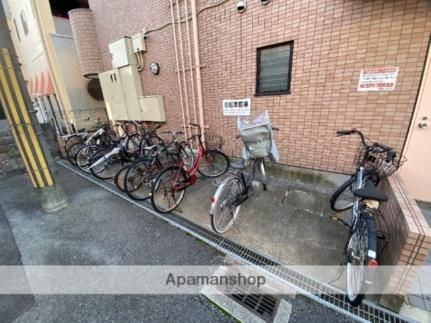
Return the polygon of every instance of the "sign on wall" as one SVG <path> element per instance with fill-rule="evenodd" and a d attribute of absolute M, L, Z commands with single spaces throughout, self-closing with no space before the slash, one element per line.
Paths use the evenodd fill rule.
<path fill-rule="evenodd" d="M 250 116 L 251 100 L 250 98 L 246 98 L 244 99 L 234 99 L 224 100 L 222 101 L 223 109 L 223 115 L 226 116 Z"/>
<path fill-rule="evenodd" d="M 380 67 L 382 68 L 377 68 L 361 69 L 360 76 L 358 86 L 358 92 L 367 91 L 394 91 L 396 82 L 399 70 L 399 67 Z"/>

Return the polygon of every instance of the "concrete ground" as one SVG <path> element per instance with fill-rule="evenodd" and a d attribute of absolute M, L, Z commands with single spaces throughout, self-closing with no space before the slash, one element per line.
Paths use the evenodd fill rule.
<path fill-rule="evenodd" d="M 329 196 L 321 193 L 316 190 L 304 189 L 297 184 L 285 179 L 271 177 L 267 179 L 268 186 L 266 191 L 257 188 L 249 199 L 242 205 L 238 220 L 232 228 L 224 235 L 228 238 L 268 255 L 282 263 L 292 265 L 338 265 L 344 261 L 344 248 L 348 233 L 345 227 L 339 223 L 330 220 L 327 216 L 334 215 L 329 206 Z M 208 179 L 199 179 L 195 186 L 189 188 L 179 210 L 181 215 L 203 226 L 211 228 L 211 220 L 209 214 L 210 198 L 215 191 L 220 180 Z"/>
<path fill-rule="evenodd" d="M 166 264 L 175 265 L 222 265 L 224 257 L 213 249 L 131 204 L 78 176 L 64 169 L 59 169 L 57 176 L 58 181 L 64 188 L 69 196 L 70 206 L 55 214 L 42 214 L 37 195 L 23 174 L 0 178 L 0 225 L 0 265 L 10 264 L 41 265 L 105 265 L 110 264 L 133 265 Z M 203 322 L 233 322 L 233 318 L 222 312 L 201 295 L 156 296 L 152 295 L 79 295 L 49 296 L 0 296 L 0 322 L 61 322 L 65 321 L 100 322 L 104 321 L 151 322 L 172 321 Z M 299 296 L 292 303 L 292 313 L 289 322 L 303 322 L 315 319 L 321 322 L 350 321 L 347 318 L 303 297 Z"/>

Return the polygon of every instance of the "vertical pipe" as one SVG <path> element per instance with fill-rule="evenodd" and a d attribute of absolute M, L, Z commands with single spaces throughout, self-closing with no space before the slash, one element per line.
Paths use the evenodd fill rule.
<path fill-rule="evenodd" d="M 185 99 L 186 106 L 187 124 L 191 123 L 190 122 L 189 104 L 188 97 L 188 92 L 186 80 L 185 69 L 185 64 L 183 48 L 182 32 L 181 25 L 180 9 L 180 5 L 178 0 L 176 0 L 176 4 L 177 20 L 178 26 L 180 54 L 181 59 L 183 83 L 184 83 Z M 191 136 L 191 132 L 190 130 L 190 134 Z"/>
<path fill-rule="evenodd" d="M 187 139 L 187 131 L 185 118 L 183 101 L 182 90 L 180 75 L 180 71 L 178 53 L 177 43 L 176 36 L 176 32 L 174 15 L 173 6 L 173 0 L 170 0 L 171 16 L 172 25 L 173 29 L 174 49 L 176 62 L 177 72 L 178 85 L 180 97 L 180 103 L 182 115 L 184 131 L 185 136 Z"/>
<path fill-rule="evenodd" d="M 203 103 L 202 89 L 201 72 L 200 68 L 201 68 L 199 48 L 199 41 L 198 32 L 197 17 L 196 0 L 191 0 L 192 24 L 193 30 L 194 46 L 194 50 L 196 69 L 196 76 L 197 88 L 198 100 L 199 116 L 202 133 L 203 142 L 205 140 L 205 126 L 204 122 Z"/>
<path fill-rule="evenodd" d="M 187 36 L 188 48 L 189 61 L 190 73 L 191 88 L 192 94 L 193 106 L 194 118 L 194 122 L 197 123 L 197 117 L 196 104 L 195 91 L 193 69 L 194 69 L 192 56 L 191 49 L 190 31 L 189 24 L 188 2 L 187 0 L 186 0 L 184 1 L 185 5 L 186 25 Z"/>

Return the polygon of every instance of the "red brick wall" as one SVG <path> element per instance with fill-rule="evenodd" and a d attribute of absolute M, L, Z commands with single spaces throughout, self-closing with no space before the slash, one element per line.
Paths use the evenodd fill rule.
<path fill-rule="evenodd" d="M 239 155 L 241 144 L 235 138 L 236 118 L 222 116 L 221 99 L 251 97 L 253 116 L 267 109 L 274 124 L 283 130 L 276 136 L 282 163 L 337 172 L 350 171 L 354 148 L 346 147 L 356 139 L 338 139 L 334 134 L 336 129 L 354 127 L 362 128 L 369 137 L 391 145 L 401 151 L 408 128 L 423 67 L 426 50 L 431 30 L 431 13 L 426 0 L 374 1 L 350 0 L 298 1 L 272 0 L 268 6 L 262 6 L 258 0 L 247 1 L 248 8 L 244 14 L 236 13 L 234 0 L 228 0 L 218 6 L 202 11 L 198 18 L 202 68 L 205 121 L 211 129 L 224 137 L 226 154 Z M 169 1 L 131 0 L 104 1 L 100 0 L 88 0 L 93 14 L 100 48 L 105 69 L 111 69 L 108 43 L 125 35 L 132 35 L 145 27 L 150 30 L 162 28 L 149 34 L 145 56 L 145 68 L 142 75 L 144 95 L 162 94 L 165 98 L 168 127 L 179 128 L 182 121 L 172 32 Z M 294 41 L 291 95 L 255 97 L 256 59 L 256 48 L 290 40 Z M 356 92 L 360 68 L 398 66 L 400 70 L 395 92 Z M 159 62 L 161 74 L 153 77 L 147 69 L 151 61 Z M 184 22 L 182 28 L 185 62 L 188 67 L 188 56 Z M 186 73 L 189 103 L 192 107 L 190 76 Z M 198 1 L 198 9 L 220 1 Z M 195 116 L 191 107 L 191 120 Z"/>

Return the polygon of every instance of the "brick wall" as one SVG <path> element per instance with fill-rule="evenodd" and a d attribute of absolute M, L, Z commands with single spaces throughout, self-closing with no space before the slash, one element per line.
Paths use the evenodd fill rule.
<path fill-rule="evenodd" d="M 380 189 L 386 193 L 389 198 L 388 201 L 380 204 L 380 208 L 389 226 L 389 231 L 392 235 L 388 245 L 382 254 L 381 263 L 385 265 L 398 265 L 402 266 L 390 277 L 387 288 L 400 294 L 404 294 L 408 292 L 410 287 L 416 276 L 417 271 L 426 259 L 431 249 L 431 230 L 424 216 L 415 201 L 409 195 L 406 190 L 402 181 L 398 175 L 394 175 L 386 179 L 384 179 L 380 185 Z"/>
<path fill-rule="evenodd" d="M 268 109 L 274 124 L 283 129 L 276 136 L 282 162 L 291 165 L 340 172 L 350 171 L 355 148 L 346 140 L 334 137 L 335 129 L 354 127 L 362 128 L 369 137 L 391 145 L 400 151 L 403 145 L 413 110 L 431 29 L 431 15 L 426 0 L 372 1 L 335 0 L 317 1 L 292 1 L 272 0 L 268 6 L 262 6 L 259 1 L 247 1 L 248 8 L 244 14 L 237 14 L 234 1 L 198 1 L 199 15 L 198 19 L 202 68 L 205 123 L 225 138 L 225 153 L 239 155 L 241 143 L 235 140 L 236 119 L 222 116 L 221 99 L 252 97 L 252 115 Z M 141 75 L 145 95 L 160 94 L 165 97 L 168 128 L 179 128 L 182 121 L 172 32 L 169 1 L 129 0 L 106 1 L 90 0 L 89 4 L 93 14 L 99 47 L 105 69 L 111 69 L 108 43 L 125 35 L 132 35 L 145 27 L 150 31 L 145 58 L 145 68 Z M 256 48 L 290 40 L 294 41 L 291 95 L 255 97 L 256 59 Z M 395 92 L 356 92 L 360 68 L 398 66 L 400 70 Z M 190 120 L 194 118 L 190 73 L 185 73 L 190 109 Z M 181 23 L 185 68 L 189 63 L 185 23 Z M 161 69 L 160 75 L 154 76 L 147 70 L 151 61 L 159 62 Z M 180 15 L 184 18 L 184 1 L 180 1 Z M 222 3 L 204 10 L 205 6 Z"/>

